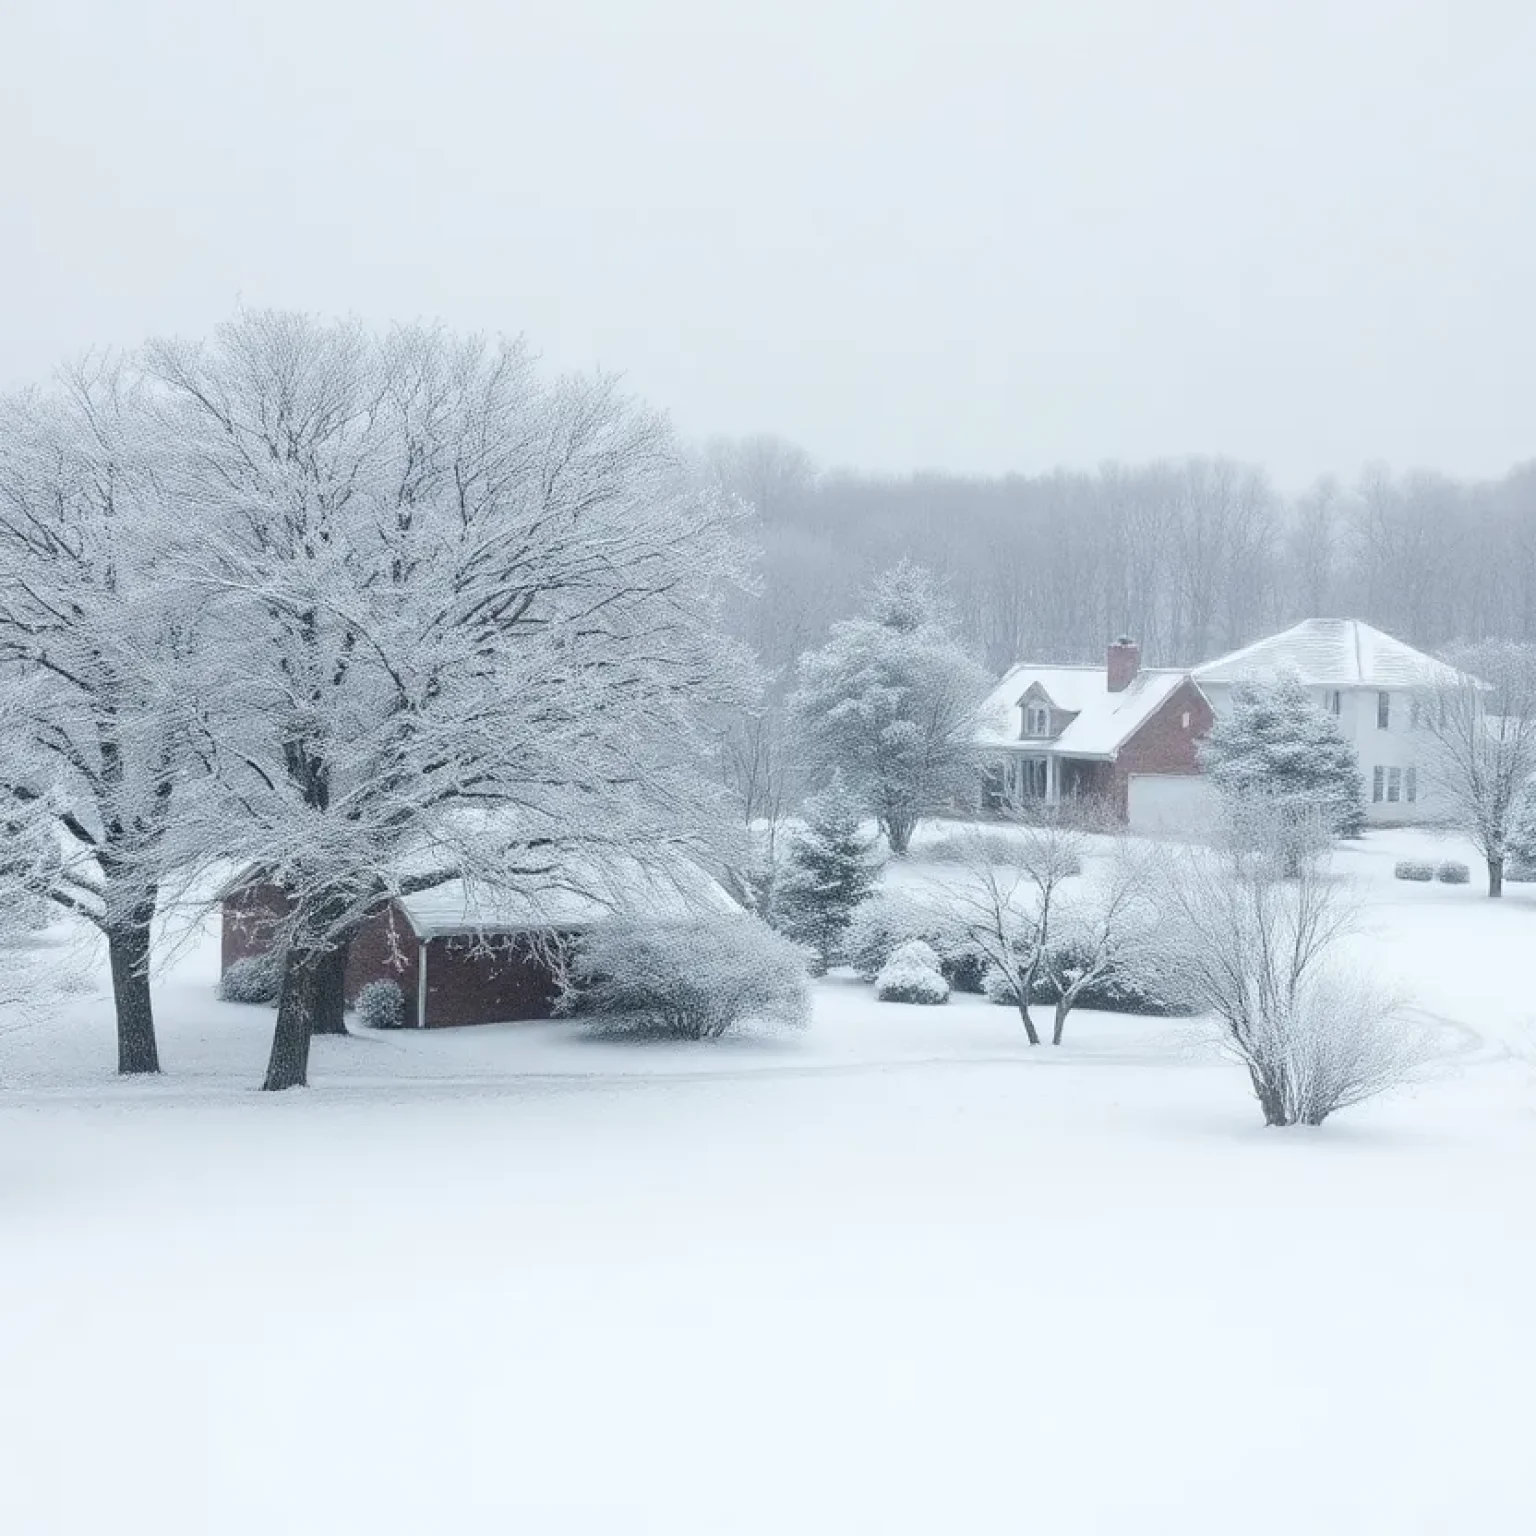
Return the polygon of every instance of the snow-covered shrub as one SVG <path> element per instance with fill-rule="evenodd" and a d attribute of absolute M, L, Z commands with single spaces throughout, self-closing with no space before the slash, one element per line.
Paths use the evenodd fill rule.
<path fill-rule="evenodd" d="M 1092 1011 L 1158 1017 L 1178 1015 L 1188 1011 L 1185 1005 L 1169 1001 L 1148 980 L 1130 973 L 1125 966 L 1096 956 L 1070 942 L 1048 947 L 1048 963 L 1042 967 L 1032 992 L 1032 1002 L 1055 1005 L 1063 991 L 1086 971 L 1094 972 L 1075 994 L 1072 1006 Z"/>
<path fill-rule="evenodd" d="M 224 972 L 219 984 L 218 995 L 222 1001 L 249 1004 L 271 1004 L 277 1001 L 283 976 L 283 957 L 274 950 L 263 954 L 233 961 Z"/>
<path fill-rule="evenodd" d="M 902 944 L 889 958 L 875 979 L 876 996 L 882 1001 L 927 1005 L 936 1005 L 946 1003 L 951 989 L 939 969 L 939 957 L 931 947 L 919 939 Z"/>
<path fill-rule="evenodd" d="M 999 966 L 989 966 L 985 973 L 982 990 L 988 1001 L 996 1005 L 1016 1008 L 1018 1004 L 1018 988 L 1011 977 Z"/>
<path fill-rule="evenodd" d="M 1196 1012 L 1213 1016 L 1226 1051 L 1244 1066 L 1267 1126 L 1319 1125 L 1332 1113 L 1411 1080 L 1435 1052 L 1430 1032 L 1413 1025 L 1399 1001 L 1359 979 L 1333 957 L 1336 944 L 1349 929 L 1354 912 L 1346 890 L 1314 863 L 1288 879 L 1279 874 L 1276 851 L 1234 848 L 1222 855 L 1169 859 L 1160 893 L 1166 917 L 1161 934 L 1164 983 Z"/>
<path fill-rule="evenodd" d="M 699 1040 L 716 1038 L 740 1023 L 759 1022 L 801 1027 L 809 1018 L 809 993 L 805 952 L 749 913 L 699 913 L 688 918 L 656 921 L 632 917 L 611 919 L 577 941 L 566 978 L 566 1007 L 614 1026 L 662 1036 Z"/>
<path fill-rule="evenodd" d="M 368 983 L 359 990 L 355 1004 L 357 1023 L 362 1027 L 378 1030 L 392 1030 L 404 1027 L 406 1015 L 404 992 L 397 983 L 383 978 Z"/>
<path fill-rule="evenodd" d="M 980 862 L 1007 866 L 1018 863 L 1029 855 L 1029 829 L 1008 830 L 1000 827 L 974 827 L 946 833 L 922 845 L 917 851 L 925 859 L 971 867 Z M 1063 879 L 1082 874 L 1081 859 L 1074 856 L 1062 872 Z"/>
<path fill-rule="evenodd" d="M 1100 961 L 1096 967 L 1098 973 L 1082 985 L 1072 998 L 1072 1007 L 1093 1011 L 1154 1017 L 1178 1016 L 1190 1012 L 1187 1004 L 1169 1000 L 1147 981 L 1126 974 L 1112 965 Z M 1059 1002 L 1062 989 L 1055 978 L 1062 978 L 1070 985 L 1092 961 L 1090 957 L 1075 955 L 1071 946 L 1065 945 L 1050 951 L 1050 963 L 1041 966 L 1031 990 L 1031 1003 L 1052 1006 Z M 989 1001 L 1000 1006 L 1018 1007 L 1018 995 L 1014 980 L 998 965 L 986 971 L 983 990 Z"/>
<path fill-rule="evenodd" d="M 1467 884 L 1470 880 L 1469 866 L 1463 862 L 1448 860 L 1443 862 L 1436 868 L 1436 879 L 1441 883 L 1458 885 Z"/>
<path fill-rule="evenodd" d="M 938 955 L 939 968 L 956 991 L 978 991 L 985 971 L 985 960 L 969 937 L 961 917 L 933 895 L 925 897 L 900 889 L 880 889 L 855 909 L 842 939 L 843 958 L 863 980 L 873 981 L 896 950 L 909 941 L 922 940 Z"/>
<path fill-rule="evenodd" d="M 1399 880 L 1418 882 L 1428 882 L 1433 880 L 1435 875 L 1435 867 L 1429 862 L 1414 860 L 1402 860 L 1397 862 L 1394 869 L 1394 877 Z"/>

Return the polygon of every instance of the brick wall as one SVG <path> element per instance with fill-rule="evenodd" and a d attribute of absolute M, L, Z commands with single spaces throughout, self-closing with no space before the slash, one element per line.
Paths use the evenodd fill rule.
<path fill-rule="evenodd" d="M 469 934 L 427 940 L 427 1027 L 550 1018 L 558 989 L 551 966 L 535 944 L 516 936 L 477 939 Z M 407 1023 L 415 1027 L 419 996 L 420 944 L 401 911 L 393 904 L 364 921 L 351 943 L 345 981 L 345 995 L 349 1006 L 366 983 L 382 979 L 397 983 L 405 996 Z M 277 887 L 258 884 L 227 898 L 222 907 L 221 966 L 269 951 L 274 922 L 287 914 L 286 899 Z"/>
<path fill-rule="evenodd" d="M 1197 750 L 1198 743 L 1214 722 L 1210 706 L 1192 682 L 1185 681 L 1123 746 L 1113 765 L 1111 800 L 1119 816 L 1126 817 L 1128 809 L 1128 782 L 1131 774 L 1195 774 L 1200 771 Z M 1190 724 L 1183 724 L 1186 714 Z"/>
<path fill-rule="evenodd" d="M 227 897 L 222 904 L 221 923 L 221 973 L 236 961 L 264 954 L 272 947 L 272 925 L 287 914 L 287 900 L 279 888 L 269 884 L 257 884 L 243 889 Z"/>
<path fill-rule="evenodd" d="M 433 938 L 427 945 L 426 1024 L 435 1027 L 551 1018 L 557 990 L 552 969 L 536 947 L 523 937 L 511 936 L 478 940 L 468 934 Z"/>
<path fill-rule="evenodd" d="M 407 1024 L 415 1027 L 418 1000 L 419 942 L 402 913 L 393 904 L 366 920 L 354 937 L 349 951 L 345 982 L 345 997 L 350 1006 L 363 986 L 374 980 L 390 980 L 400 986 L 405 998 Z"/>

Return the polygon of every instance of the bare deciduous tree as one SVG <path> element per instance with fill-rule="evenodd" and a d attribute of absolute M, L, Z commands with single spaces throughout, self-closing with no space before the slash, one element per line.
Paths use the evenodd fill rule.
<path fill-rule="evenodd" d="M 967 943 L 983 956 L 988 966 L 1003 982 L 1018 1011 L 1030 1046 L 1041 1044 L 1041 1034 L 1032 1014 L 1033 1000 L 1048 963 L 1048 951 L 1058 938 L 1067 901 L 1066 886 L 1080 875 L 1089 840 L 1082 827 L 1066 818 L 1019 827 L 1005 849 L 995 831 L 976 829 L 961 834 L 962 876 L 946 883 L 946 895 Z M 1059 1045 L 1066 1014 L 1061 1013 L 1053 1042 Z"/>
<path fill-rule="evenodd" d="M 1165 917 L 1159 962 L 1164 990 L 1218 1021 L 1226 1049 L 1246 1070 L 1268 1126 L 1319 1125 L 1330 1114 L 1403 1083 L 1429 1058 L 1429 1043 L 1423 1032 L 1409 1025 L 1398 1002 L 1349 972 L 1338 961 L 1337 943 L 1350 927 L 1355 913 L 1346 888 L 1315 861 L 1286 878 L 1286 834 L 1254 807 L 1250 824 L 1215 847 L 1165 857 L 1158 893 Z"/>
<path fill-rule="evenodd" d="M 1443 658 L 1454 674 L 1436 674 L 1419 692 L 1418 719 L 1432 745 L 1425 773 L 1445 821 L 1471 839 L 1486 863 L 1489 897 L 1502 896 L 1505 868 L 1522 791 L 1536 772 L 1536 646 L 1503 640 L 1452 647 Z"/>
<path fill-rule="evenodd" d="M 36 890 L 96 927 L 106 939 L 115 1001 L 120 1073 L 150 1073 L 160 1070 L 149 981 L 151 924 L 167 869 L 165 836 L 178 777 L 187 768 L 181 749 L 183 690 L 198 623 L 195 606 L 164 572 L 170 530 L 142 401 L 129 372 L 117 363 L 95 360 L 63 373 L 56 388 L 8 400 L 0 409 L 0 796 L 0 822 L 11 840 L 39 833 L 58 842 L 59 856 L 32 864 Z"/>
<path fill-rule="evenodd" d="M 179 504 L 211 530 L 202 550 L 183 552 L 182 578 L 204 593 L 228 641 L 202 690 L 196 742 L 207 772 L 182 836 L 252 865 L 286 894 L 286 964 L 266 1088 L 304 1083 L 312 1029 L 338 1023 L 346 945 L 365 917 L 393 896 L 453 878 L 527 888 L 559 880 L 572 855 L 599 871 L 606 852 L 645 858 L 714 847 L 727 807 L 709 772 L 708 717 L 743 699 L 736 654 L 717 629 L 722 595 L 738 577 L 738 504 L 706 487 L 686 463 L 662 419 L 631 404 L 608 379 L 542 380 L 520 347 L 409 329 L 382 336 L 285 313 L 246 313 L 203 346 L 157 343 L 147 357 L 178 452 L 169 474 Z"/>

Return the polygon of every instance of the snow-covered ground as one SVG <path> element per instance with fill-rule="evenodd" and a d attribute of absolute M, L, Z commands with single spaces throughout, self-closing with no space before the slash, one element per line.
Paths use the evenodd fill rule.
<path fill-rule="evenodd" d="M 859 1532 L 1526 1532 L 1536 1500 L 1526 1399 L 1536 1368 L 1536 1086 L 1523 1062 L 1536 887 L 1515 886 L 1501 906 L 1470 887 L 1394 883 L 1397 857 L 1469 855 L 1422 833 L 1376 833 L 1336 859 L 1363 891 L 1358 955 L 1444 1023 L 1444 1068 L 1410 1093 L 1342 1115 L 1320 1131 L 1264 1132 L 1243 1081 L 1186 1023 L 1078 1016 L 1062 1050 L 1027 1050 L 1012 1014 L 969 999 L 935 1011 L 878 1004 L 853 982 L 824 983 L 807 1033 L 673 1047 L 601 1043 L 546 1025 L 317 1041 L 309 1092 L 257 1095 L 272 1014 L 213 1001 L 214 944 L 189 945 L 159 987 L 164 1079 L 117 1083 L 104 993 L 73 995 L 58 1013 L 0 1019 L 0 1530 L 33 1533 Z"/>

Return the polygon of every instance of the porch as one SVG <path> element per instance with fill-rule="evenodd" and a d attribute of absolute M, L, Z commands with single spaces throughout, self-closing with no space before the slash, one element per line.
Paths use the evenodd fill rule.
<path fill-rule="evenodd" d="M 987 767 L 983 782 L 983 810 L 995 812 L 1055 806 L 1068 801 L 1103 797 L 1110 789 L 1111 764 L 1105 761 L 1066 757 L 1048 753 L 1015 752 Z"/>

